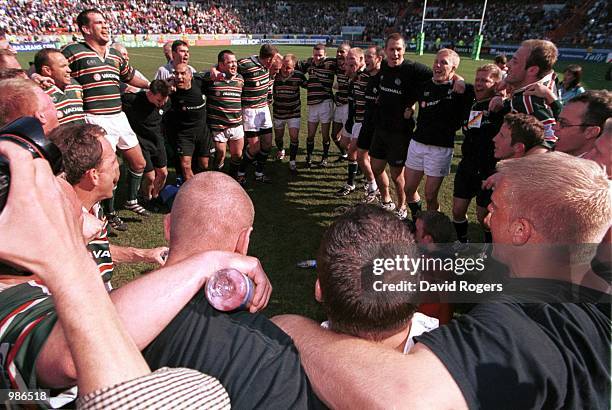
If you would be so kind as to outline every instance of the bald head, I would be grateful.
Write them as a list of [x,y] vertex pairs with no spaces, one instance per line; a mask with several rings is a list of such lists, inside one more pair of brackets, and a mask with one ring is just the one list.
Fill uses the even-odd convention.
[[252,202],[247,194],[235,180],[227,175],[219,172],[204,172],[196,175],[181,186],[173,205],[170,217],[170,250],[173,258],[183,259],[188,256],[208,250],[214,250],[235,251],[241,236],[245,233],[249,233],[254,221],[254,208]]

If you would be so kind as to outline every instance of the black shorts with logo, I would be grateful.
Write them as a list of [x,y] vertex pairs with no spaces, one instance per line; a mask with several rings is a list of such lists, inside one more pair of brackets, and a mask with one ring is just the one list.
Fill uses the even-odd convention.
[[210,157],[214,156],[215,150],[215,145],[210,131],[207,126],[204,132],[199,132],[196,134],[182,134],[168,137],[178,156],[183,157],[183,156],[194,157]]
[[141,147],[142,153],[145,159],[146,163],[144,171],[146,172],[150,172],[154,170],[154,168],[162,168],[167,166],[167,155],[165,146],[163,138],[159,138],[159,141],[152,141],[138,136],[139,143]]
[[490,175],[482,175],[478,170],[474,164],[469,163],[464,160],[461,160],[458,166],[454,181],[453,196],[462,199],[471,199],[476,196],[476,202],[479,207],[487,208],[491,201],[492,190],[482,190],[482,182]]

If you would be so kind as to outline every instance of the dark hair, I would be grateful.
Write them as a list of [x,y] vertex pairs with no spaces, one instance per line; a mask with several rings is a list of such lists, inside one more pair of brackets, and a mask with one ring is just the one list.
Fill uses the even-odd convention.
[[580,65],[574,64],[569,64],[564,71],[564,73],[570,72],[574,77],[571,83],[569,85],[569,89],[575,88],[579,86],[580,84],[581,79],[582,75],[582,68]]
[[521,142],[525,147],[525,152],[536,146],[540,145],[544,140],[545,129],[541,122],[534,117],[533,116],[521,113],[511,113],[504,116],[504,123],[510,127],[511,131],[511,146]]
[[453,240],[453,236],[454,228],[449,217],[440,211],[432,210],[425,210],[427,211],[422,211],[417,214],[416,219],[422,221],[424,234],[430,235],[434,243],[451,243]]
[[367,47],[367,49],[374,48],[377,57],[384,57],[384,52],[383,48],[377,45],[371,45]]
[[40,74],[43,65],[49,65],[49,55],[53,53],[61,53],[61,51],[57,49],[53,48],[44,48],[37,52],[34,58],[34,64],[36,72]]
[[403,41],[403,42],[405,46],[405,40],[403,36],[399,33],[395,32],[396,33],[392,33],[386,38],[385,43],[385,49],[387,46],[389,41],[399,41],[399,40]]
[[178,47],[183,46],[189,47],[188,43],[182,40],[175,40],[172,44],[172,48],[171,46],[172,52],[176,52],[178,48]]
[[542,78],[551,71],[558,58],[558,51],[555,45],[551,42],[547,40],[532,39],[526,40],[520,45],[529,48],[530,52],[526,60],[525,69],[533,66],[537,66],[539,70],[537,76],[538,78]]
[[495,64],[507,64],[507,62],[508,60],[506,55],[504,54],[500,54],[502,55],[497,55],[494,59]]
[[61,151],[66,179],[71,185],[77,184],[89,169],[97,168],[100,164],[103,150],[102,145],[99,139],[105,136],[105,132],[100,126],[92,124],[67,124],[57,128],[50,133],[48,137]]
[[602,130],[607,119],[612,117],[612,92],[605,90],[589,90],[581,94],[570,99],[567,104],[579,102],[587,104],[584,116],[582,120],[583,123],[595,126],[599,126]]
[[326,45],[322,43],[317,43],[313,48],[313,50],[321,50],[326,51]]
[[259,57],[263,58],[267,58],[272,57],[278,54],[278,50],[275,45],[269,44],[264,44],[260,47],[259,56]]
[[218,55],[217,59],[218,63],[224,63],[226,53],[228,55],[235,55],[231,50],[227,49],[226,49],[219,52]]
[[0,68],[0,80],[17,78],[24,75],[27,77],[27,73],[25,70],[16,68]]
[[151,81],[149,88],[152,94],[166,96],[170,95],[171,88],[167,81],[158,79]]
[[98,14],[103,15],[102,11],[98,10],[100,9],[91,8],[90,9],[86,9],[80,12],[77,17],[76,20],[77,25],[80,31],[81,31],[82,27],[87,25],[90,23],[89,14]]
[[417,247],[407,225],[388,212],[376,206],[361,204],[350,209],[344,214],[336,219],[324,235],[317,255],[317,271],[323,299],[322,303],[329,319],[333,330],[367,339],[379,341],[396,333],[408,324],[417,308],[416,292],[380,292],[374,290],[374,281],[382,281],[386,283],[403,283],[402,281],[418,281],[419,276],[418,272],[413,276],[397,268],[386,270],[380,275],[375,275],[375,266],[379,260],[390,259],[405,255],[410,258],[417,257]]

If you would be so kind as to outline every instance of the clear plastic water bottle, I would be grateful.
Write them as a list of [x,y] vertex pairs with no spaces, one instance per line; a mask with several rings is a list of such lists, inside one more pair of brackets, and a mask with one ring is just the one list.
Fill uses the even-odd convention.
[[244,310],[249,306],[253,298],[255,285],[251,279],[238,270],[232,269],[223,269],[216,272],[208,281],[205,287],[205,295],[210,304],[216,309],[222,311]]
[[313,269],[317,267],[317,264],[315,259],[309,259],[311,260],[307,260],[301,261],[297,263],[297,267],[307,269]]

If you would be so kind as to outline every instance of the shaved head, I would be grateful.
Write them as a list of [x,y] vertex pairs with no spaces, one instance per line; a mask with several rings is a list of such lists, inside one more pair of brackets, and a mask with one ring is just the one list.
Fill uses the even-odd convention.
[[196,175],[182,185],[173,204],[170,219],[170,247],[172,256],[183,259],[194,254],[209,250],[235,251],[241,233],[251,230],[254,219],[254,208],[251,200],[242,187],[232,178],[222,172],[204,172]]

